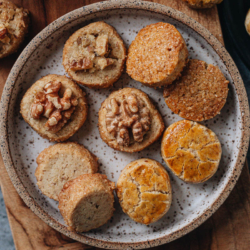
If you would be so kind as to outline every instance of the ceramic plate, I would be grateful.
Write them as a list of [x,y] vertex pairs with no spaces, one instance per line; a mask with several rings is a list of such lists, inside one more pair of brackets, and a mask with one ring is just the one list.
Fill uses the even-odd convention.
[[[128,1],[108,1],[86,6],[69,13],[52,23],[34,38],[24,50],[15,64],[8,78],[1,103],[1,148],[6,168],[15,187],[25,202],[38,216],[55,229],[72,238],[90,245],[107,248],[120,249],[135,249],[151,247],[171,241],[191,231],[204,221],[223,203],[235,184],[241,172],[248,144],[249,134],[249,113],[246,93],[241,78],[235,65],[225,49],[211,33],[195,21],[184,14],[168,7],[148,2]],[[42,150],[52,144],[47,140],[42,138],[25,123],[19,112],[20,101],[26,90],[38,79],[48,74],[65,74],[62,64],[62,51],[65,42],[73,32],[89,23],[102,20],[116,28],[128,47],[135,37],[139,30],[149,24],[161,21],[170,23],[176,26],[186,41],[190,54],[190,58],[196,58],[218,66],[230,82],[227,102],[219,115],[203,124],[216,133],[222,145],[223,153],[218,172],[210,180],[203,184],[193,185],[182,182],[169,171],[173,192],[173,202],[169,212],[157,222],[147,226],[136,223],[123,213],[116,199],[115,206],[116,210],[112,219],[105,225],[88,233],[80,234],[68,231],[57,207],[58,203],[44,196],[37,187],[34,174],[36,167],[36,158]],[[119,152],[108,147],[100,138],[97,126],[99,109],[101,104],[112,91],[124,87],[133,87],[141,89],[150,96],[161,113],[167,126],[181,119],[170,111],[164,102],[161,90],[157,90],[146,87],[137,82],[132,80],[124,73],[112,89],[92,90],[85,88],[90,108],[88,119],[81,129],[70,140],[80,142],[99,158],[100,172],[107,175],[110,180],[116,182],[123,168],[130,162],[139,158],[146,157],[154,159],[160,162],[166,167],[160,155],[160,140],[141,152],[132,154]]]

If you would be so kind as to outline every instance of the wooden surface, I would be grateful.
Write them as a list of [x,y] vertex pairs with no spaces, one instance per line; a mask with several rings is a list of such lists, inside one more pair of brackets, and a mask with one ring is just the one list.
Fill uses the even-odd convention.
[[[210,249],[217,250],[250,250],[250,180],[248,168],[245,166],[237,184],[227,200],[215,214],[197,229],[183,237],[166,245],[153,248],[159,250],[167,249],[170,250],[206,250]],[[74,241],[59,233],[51,228],[30,211],[21,199],[15,190],[8,176],[0,156],[0,175],[1,187],[3,194],[16,249],[21,250],[29,250],[33,249],[37,250],[58,249],[76,250],[87,249],[97,249]],[[62,0],[58,1],[48,0],[13,0],[13,2],[30,10],[31,14],[32,25],[30,34],[23,47],[43,28],[57,18],[72,10],[91,3],[97,2],[99,0]],[[179,0],[153,0],[156,2],[167,5],[186,13],[201,23],[207,28],[223,43],[217,10],[216,8],[201,11],[191,10]],[[17,57],[21,50],[18,53],[0,61],[0,95],[9,72]]]

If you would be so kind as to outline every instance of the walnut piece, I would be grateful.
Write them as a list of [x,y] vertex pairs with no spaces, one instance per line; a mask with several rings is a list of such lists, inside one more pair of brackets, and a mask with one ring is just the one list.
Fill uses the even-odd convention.
[[0,40],[5,38],[7,34],[7,31],[8,33],[6,26],[5,28],[4,24],[0,23]]
[[59,131],[65,124],[70,118],[75,109],[78,104],[78,101],[76,97],[72,97],[72,90],[68,88],[65,90],[62,99],[59,95],[59,92],[62,86],[62,82],[52,81],[44,85],[43,91],[37,93],[35,97],[32,105],[30,110],[32,118],[39,119],[43,116],[49,119],[47,121],[45,124],[45,128],[49,131],[55,133]]
[[144,136],[150,128],[151,123],[150,112],[141,99],[132,93],[131,95],[127,96],[123,96],[123,100],[119,102],[114,98],[111,99],[106,106],[107,113],[106,114],[106,122],[107,130],[112,136],[116,138],[118,144],[124,146],[128,146],[135,142],[142,142]]
[[112,58],[108,58],[111,51],[109,50],[108,35],[104,34],[97,35],[97,38],[93,35],[87,34],[82,37],[78,37],[76,41],[77,46],[76,51],[72,54],[72,58],[69,61],[69,66],[71,70],[76,71],[80,71],[82,70],[90,72],[88,73],[93,73],[97,70],[103,70],[116,62],[117,59]]

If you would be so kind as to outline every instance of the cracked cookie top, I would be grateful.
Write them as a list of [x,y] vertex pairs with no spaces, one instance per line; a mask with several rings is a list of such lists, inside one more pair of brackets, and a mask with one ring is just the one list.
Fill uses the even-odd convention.
[[169,108],[176,114],[186,119],[197,121],[201,121],[210,119],[214,117],[219,114],[225,103],[228,93],[228,82],[218,67],[206,63],[206,62],[194,59],[189,60],[187,67],[184,70],[180,78],[170,85],[165,87],[163,95],[164,95],[165,101]]
[[84,85],[90,88],[106,88],[112,86],[114,82],[118,80],[123,70],[126,54],[126,49],[122,39],[120,37],[114,28],[104,22],[94,22],[76,31],[67,41],[64,47],[63,54],[63,65],[65,69],[70,76],[72,78],[80,84]]
[[168,127],[163,136],[161,147],[162,156],[167,165],[173,173],[185,182],[196,183],[200,183],[205,181],[212,177],[217,170],[222,155],[221,145],[217,137],[214,132],[204,126],[192,121],[184,120],[177,122]]
[[2,2],[0,2],[0,58],[6,57],[8,55],[16,51],[23,40],[25,36],[28,31],[29,21],[29,15],[28,17],[29,12],[28,10],[21,8],[19,8],[14,4],[10,2],[6,1]]
[[117,194],[122,208],[124,212],[128,214],[134,221],[144,224],[149,224],[154,222],[158,220],[165,214],[166,214],[170,207],[172,199],[172,194],[170,180],[166,170],[160,163],[154,160],[148,159],[141,159],[132,162],[125,167],[122,172],[118,180],[117,185]]

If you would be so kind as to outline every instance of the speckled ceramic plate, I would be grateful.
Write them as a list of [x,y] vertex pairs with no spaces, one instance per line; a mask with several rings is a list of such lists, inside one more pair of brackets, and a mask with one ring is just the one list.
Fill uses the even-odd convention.
[[[171,241],[186,234],[204,222],[225,200],[234,186],[241,172],[247,150],[249,137],[249,114],[247,96],[240,75],[233,61],[225,49],[211,33],[195,21],[184,14],[168,7],[148,2],[132,1],[108,1],[87,6],[76,10],[60,18],[51,24],[35,37],[24,50],[15,64],[7,80],[1,102],[1,148],[6,168],[15,187],[24,201],[38,216],[55,229],[72,238],[90,245],[107,248],[120,249],[135,249],[151,247]],[[128,47],[140,29],[149,24],[161,21],[168,22],[176,26],[183,36],[187,44],[191,58],[197,58],[219,66],[222,71],[230,82],[227,102],[220,115],[204,123],[216,133],[222,144],[223,153],[218,172],[210,180],[203,184],[194,185],[184,183],[169,172],[173,191],[173,201],[170,211],[159,221],[151,225],[147,226],[136,223],[123,213],[117,201],[115,205],[116,210],[112,219],[102,227],[83,234],[79,234],[68,231],[57,207],[58,203],[42,195],[36,185],[36,180],[34,174],[36,167],[36,158],[40,152],[51,144],[36,133],[24,122],[19,113],[20,100],[27,89],[37,80],[48,73],[65,74],[62,64],[62,52],[64,43],[73,32],[87,24],[99,20],[103,20],[115,27]],[[112,181],[116,181],[122,169],[130,162],[142,157],[152,158],[160,162],[165,166],[160,154],[160,140],[146,149],[138,153],[131,154],[119,152],[110,148],[100,139],[97,124],[100,105],[112,90],[127,86],[138,88],[144,91],[152,98],[162,115],[167,126],[181,119],[170,111],[164,102],[161,90],[157,90],[146,87],[131,79],[124,73],[121,78],[112,89],[102,90],[92,90],[85,88],[90,106],[90,110],[88,120],[79,131],[70,139],[80,142],[99,158],[100,172],[107,175]]]

